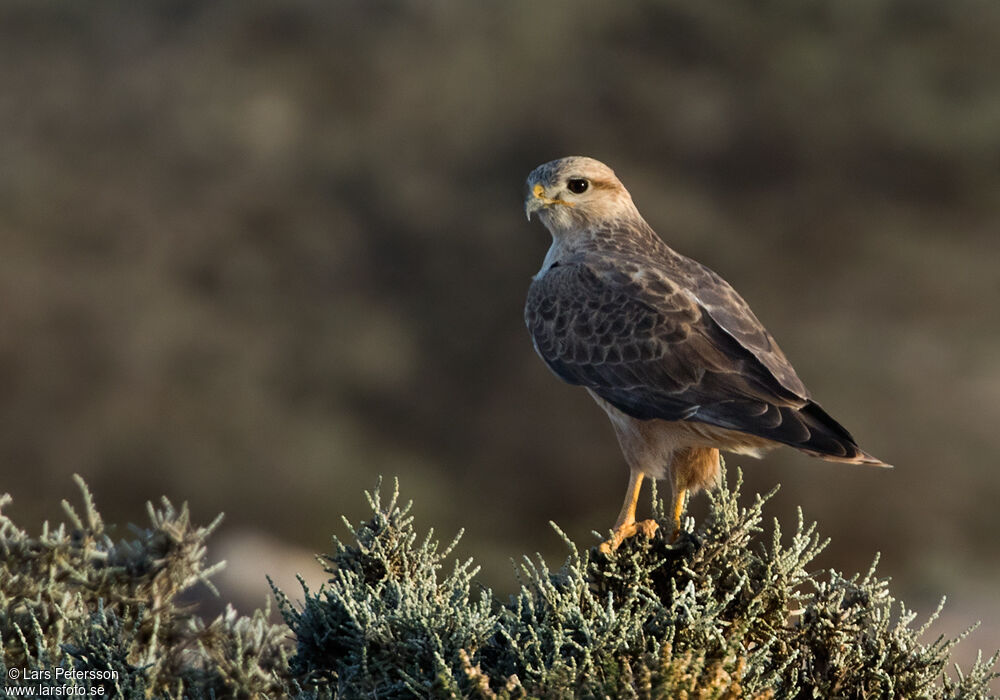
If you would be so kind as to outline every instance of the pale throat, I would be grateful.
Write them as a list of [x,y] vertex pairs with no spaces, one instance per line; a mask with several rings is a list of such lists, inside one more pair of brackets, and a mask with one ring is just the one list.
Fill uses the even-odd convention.
[[534,277],[536,279],[541,278],[555,263],[565,261],[572,256],[578,257],[589,249],[593,249],[596,238],[592,229],[586,228],[553,229],[549,226],[549,230],[552,235],[552,242],[543,260],[541,267]]
[[558,241],[554,239],[550,247],[547,252],[540,269],[534,276],[534,279],[538,279],[542,277],[563,254],[563,248],[560,246]]
[[615,197],[598,208],[592,204],[586,209],[571,209],[558,205],[549,209],[540,218],[552,237],[552,244],[547,252],[540,269],[533,278],[538,279],[556,263],[576,253],[581,253],[602,245],[597,229],[606,229],[608,224],[619,220],[626,221],[635,219],[643,221],[630,198]]

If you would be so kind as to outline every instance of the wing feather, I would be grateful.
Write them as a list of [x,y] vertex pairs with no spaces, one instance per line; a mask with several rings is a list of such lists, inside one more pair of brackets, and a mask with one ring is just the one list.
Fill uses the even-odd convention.
[[782,386],[803,398],[808,398],[808,391],[773,338],[760,322],[744,299],[723,279],[715,272],[693,260],[670,251],[669,259],[674,275],[682,278],[684,286],[723,331],[730,335],[761,362]]
[[680,279],[663,269],[645,269],[637,278],[593,261],[554,265],[535,279],[530,287],[524,317],[538,353],[557,375],[569,383],[585,386],[622,411],[638,419],[692,420],[763,437],[819,454],[849,460],[861,453],[850,434],[813,402],[781,350],[745,304],[725,282],[699,265],[700,270],[679,270]]

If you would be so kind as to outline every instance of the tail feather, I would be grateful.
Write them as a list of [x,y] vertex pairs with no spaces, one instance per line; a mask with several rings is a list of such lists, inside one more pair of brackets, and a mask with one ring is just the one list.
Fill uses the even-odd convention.
[[707,406],[699,406],[689,420],[705,423],[759,438],[771,443],[777,443],[793,447],[811,455],[831,461],[886,467],[892,466],[861,449],[852,435],[846,429],[815,402],[808,400],[800,405],[773,403],[749,399],[734,399]]
[[790,442],[785,443],[811,455],[831,461],[859,464],[890,468],[890,465],[861,449],[849,431],[833,418],[815,402],[811,401],[799,409],[786,409],[781,411],[790,419],[801,423],[807,430],[809,437],[797,444]]

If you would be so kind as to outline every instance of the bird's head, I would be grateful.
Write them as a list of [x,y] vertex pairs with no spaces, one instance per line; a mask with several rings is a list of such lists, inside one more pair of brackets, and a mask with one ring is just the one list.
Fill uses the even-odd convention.
[[525,209],[528,220],[535,212],[552,234],[572,228],[637,214],[630,195],[610,167],[595,159],[579,156],[571,156],[548,162],[534,169],[527,179]]

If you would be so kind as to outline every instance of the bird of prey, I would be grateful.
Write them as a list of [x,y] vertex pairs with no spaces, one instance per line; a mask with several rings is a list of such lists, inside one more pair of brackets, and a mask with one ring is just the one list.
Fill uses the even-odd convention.
[[714,486],[720,470],[720,450],[758,457],[765,451],[784,444],[829,461],[890,466],[863,451],[848,431],[816,404],[775,341],[732,287],[712,270],[672,250],[642,218],[630,195],[609,166],[588,157],[567,157],[538,166],[528,177],[525,207],[528,220],[536,213],[552,235],[552,244],[528,291],[525,319],[537,353],[560,379],[584,387],[609,416],[630,471],[626,496],[611,537],[602,547],[607,553],[638,532],[651,536],[657,527],[654,521],[635,522],[636,506],[643,478],[670,478],[673,497],[673,538],[677,538],[686,493]]

